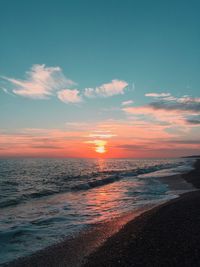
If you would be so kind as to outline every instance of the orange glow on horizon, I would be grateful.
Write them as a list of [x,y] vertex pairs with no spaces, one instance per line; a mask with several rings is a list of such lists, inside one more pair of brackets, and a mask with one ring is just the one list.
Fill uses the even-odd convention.
[[[198,154],[200,148],[199,144],[177,143],[173,142],[175,135],[165,131],[166,125],[160,125],[137,121],[133,124],[128,124],[121,122],[116,123],[108,122],[99,127],[92,127],[98,130],[92,132],[92,134],[88,133],[87,129],[81,129],[77,131],[54,129],[39,129],[35,128],[27,129],[22,129],[18,132],[4,133],[0,133],[0,158],[9,157],[28,157],[53,158],[55,157],[62,158],[135,158],[176,157],[195,154]],[[102,129],[104,126],[105,131],[97,129]],[[113,133],[107,129],[112,129]]]

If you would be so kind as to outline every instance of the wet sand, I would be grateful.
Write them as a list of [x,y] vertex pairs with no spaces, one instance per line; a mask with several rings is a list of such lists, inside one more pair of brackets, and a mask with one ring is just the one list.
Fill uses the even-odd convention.
[[[69,267],[90,266],[170,266],[200,266],[200,259],[197,265],[185,265],[182,263],[178,265],[176,260],[184,259],[188,254],[187,259],[196,259],[196,254],[200,254],[200,234],[197,233],[200,228],[200,192],[192,192],[184,195],[179,198],[160,205],[148,205],[141,209],[123,215],[108,222],[98,224],[74,238],[70,238],[53,246],[51,246],[28,257],[17,260],[5,266],[14,267],[56,267],[65,266]],[[196,165],[196,170],[191,172],[184,177],[185,181],[182,180],[183,176],[175,178],[165,177],[165,182],[169,185],[171,190],[181,190],[181,192],[194,189],[189,183],[194,176],[198,179],[200,171],[200,160]]]
[[[107,240],[107,242],[95,252],[86,259],[84,267],[112,267],[121,266],[128,267],[132,266],[167,267],[177,267],[181,266],[194,267],[200,266],[200,190],[184,194],[178,198],[170,201],[144,213],[140,216],[126,224],[124,228],[116,234]],[[195,169],[186,175],[181,176],[188,182],[192,182],[198,189],[200,185],[200,160],[198,160],[195,165]]]
[[[84,259],[104,243],[108,238],[112,236],[116,233],[127,223],[132,220],[146,211],[151,209],[159,205],[159,203],[153,204],[147,204],[142,207],[130,212],[125,213],[118,217],[113,218],[109,221],[104,222],[91,225],[90,229],[85,230],[78,234],[73,237],[65,239],[64,241],[54,245],[50,246],[31,255],[26,257],[20,258],[8,264],[3,265],[5,266],[14,267],[59,267],[63,266],[72,267],[79,267],[83,265]],[[164,203],[161,200],[160,203]]]

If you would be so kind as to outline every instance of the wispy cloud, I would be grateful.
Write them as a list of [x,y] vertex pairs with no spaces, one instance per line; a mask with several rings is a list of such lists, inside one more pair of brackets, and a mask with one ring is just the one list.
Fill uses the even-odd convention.
[[120,104],[123,106],[128,106],[134,103],[134,101],[132,100],[126,100],[128,101],[124,101]]
[[169,99],[162,99],[159,101],[154,102],[150,104],[151,107],[156,110],[176,111],[185,111],[189,113],[199,113],[200,111],[200,98],[196,98],[185,96],[184,97],[178,98],[174,98],[173,100]]
[[102,97],[109,97],[115,95],[124,94],[124,91],[128,85],[129,84],[125,81],[119,80],[113,80],[109,83],[106,83],[101,85],[101,86],[94,88],[85,88],[84,95],[87,97],[91,97],[89,98],[101,96]]
[[71,90],[73,89],[66,89],[59,91],[57,94],[58,97],[62,102],[67,103],[80,103],[82,101],[82,97],[79,94],[79,90],[75,89]]
[[26,72],[25,79],[18,79],[5,76],[0,76],[1,79],[4,80],[4,86],[0,88],[6,93],[10,93],[24,97],[34,99],[47,99],[53,96],[57,96],[62,102],[67,103],[78,103],[82,101],[84,97],[88,98],[99,97],[110,97],[116,95],[123,94],[128,84],[126,81],[115,79],[109,83],[105,83],[95,88],[86,88],[82,91],[78,89],[74,89],[73,86],[77,85],[75,82],[65,77],[60,67],[48,67],[44,65],[37,64],[32,66],[30,70]]
[[109,133],[105,133],[101,132],[103,133],[92,133],[87,136],[90,138],[97,138],[108,139],[116,136],[116,134]]
[[31,69],[30,70],[26,72],[26,79],[22,80],[3,76],[4,77],[0,77],[8,82],[6,90],[9,91],[11,90],[14,94],[29,98],[38,99],[44,99],[48,98],[52,95],[53,95],[55,91],[58,91],[69,86],[76,85],[74,84],[76,83],[71,80],[66,78],[62,72],[62,69],[59,67],[47,67],[44,65],[33,65]]
[[25,156],[23,155],[30,156],[47,156],[47,157],[55,155],[59,157],[62,156],[76,156],[78,149],[82,146],[82,138],[80,141],[80,132],[76,131],[70,132],[64,129],[63,130],[59,129],[47,129],[32,128],[28,129],[20,129],[13,132],[0,130],[0,146],[4,151],[0,156]]
[[[168,156],[177,156],[198,153],[200,148],[199,139],[199,131],[195,128],[187,127],[191,132],[180,132],[180,125],[178,125],[169,132],[169,124],[158,125],[151,121],[132,120],[132,115],[126,120],[109,120],[98,122],[90,122],[86,123],[78,122],[69,122],[61,129],[42,129],[38,128],[20,129],[14,131],[4,130],[0,130],[0,157],[11,156],[40,156],[49,157],[53,156],[62,157],[96,157],[96,152],[101,153],[107,151],[106,156],[111,157],[144,157],[155,156],[159,157]],[[177,133],[177,128],[179,132]]]
[[198,145],[198,148],[200,144],[200,140],[187,140],[189,139],[183,140],[179,140],[175,139],[174,140],[170,140],[166,141],[167,144],[167,142],[171,144],[172,143],[179,144],[183,144],[183,145],[187,144],[191,145],[189,144],[194,145]]
[[192,118],[187,118],[186,121],[189,125],[190,124],[199,125],[200,127],[200,117],[199,115],[197,119],[195,116]]
[[[126,113],[131,114],[135,116],[144,116],[150,119],[154,118],[158,121],[162,122],[164,121],[170,124],[186,125],[186,123],[194,126],[199,124],[199,120],[200,110],[200,98],[185,96],[177,98],[169,94],[160,94],[156,101],[149,103],[148,105],[136,107],[124,107],[123,109]],[[154,98],[156,96],[151,96]]]
[[150,97],[158,98],[163,97],[161,98],[166,97],[167,97],[171,95],[170,93],[146,93],[145,96]]

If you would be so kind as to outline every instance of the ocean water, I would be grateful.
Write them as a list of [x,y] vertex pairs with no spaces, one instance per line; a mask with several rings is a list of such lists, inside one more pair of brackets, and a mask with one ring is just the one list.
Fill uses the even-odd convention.
[[173,198],[175,193],[170,190],[167,185],[163,183],[157,178],[161,176],[172,175],[176,173],[186,172],[191,169],[194,161],[193,159],[138,159],[30,159],[2,159],[0,162],[0,265],[8,262],[20,257],[28,255],[38,250],[60,241],[66,237],[75,234],[81,230],[94,224],[118,216],[123,213],[142,206],[147,203]]

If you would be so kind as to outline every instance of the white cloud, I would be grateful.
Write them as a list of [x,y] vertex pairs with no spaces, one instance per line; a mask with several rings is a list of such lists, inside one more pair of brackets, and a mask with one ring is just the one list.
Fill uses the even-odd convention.
[[43,64],[44,65],[33,65],[31,69],[31,70],[26,72],[26,79],[24,80],[17,79],[6,77],[0,77],[9,82],[8,86],[12,91],[13,93],[24,97],[36,99],[44,99],[54,94],[54,92],[75,84],[76,83],[71,80],[67,79],[62,72],[62,69],[59,67],[47,67]]
[[134,101],[130,100],[126,100],[128,101],[124,101],[120,104],[123,106],[128,106],[134,103]]
[[88,135],[88,137],[93,138],[99,138],[106,139],[111,138],[116,136],[116,134],[108,133],[104,132],[106,133],[101,132],[103,133],[92,133]]
[[146,93],[145,96],[150,97],[160,98],[172,96],[171,95],[170,93]]
[[62,102],[67,103],[78,103],[82,101],[82,99],[80,95],[79,96],[79,91],[76,89],[70,90],[72,89],[66,89],[59,91],[57,94],[58,97]]
[[101,86],[94,88],[85,88],[85,90],[84,95],[87,97],[98,97],[96,96],[109,97],[115,95],[124,94],[124,91],[128,84],[126,81],[118,80],[113,80],[109,83],[106,83],[101,85]]
[[182,98],[177,98],[177,102],[180,103],[187,104],[194,103],[192,104],[199,103],[200,103],[200,97],[196,97],[196,98],[185,95],[186,96],[180,97]]
[[94,97],[110,97],[116,95],[124,94],[124,92],[128,84],[126,81],[115,79],[108,83],[105,83],[97,87],[93,88],[85,88],[82,92],[77,89],[71,89],[72,85],[73,86],[77,84],[71,80],[66,78],[63,73],[61,67],[48,67],[44,65],[37,64],[32,66],[30,70],[26,72],[26,76],[25,79],[17,79],[10,77],[0,76],[0,78],[6,82],[6,86],[0,88],[6,93],[10,93],[24,97],[34,99],[47,99],[53,96],[57,96],[60,100],[66,103],[76,103],[81,102],[83,97],[91,98]]
[[156,119],[157,121],[169,123],[169,124],[186,126],[188,129],[188,123],[193,127],[199,126],[200,104],[200,97],[192,97],[185,95],[178,98],[171,95],[166,97],[166,94],[162,96],[163,97],[159,96],[156,100],[144,106],[130,107],[123,107],[122,110],[129,114],[131,114],[137,117],[137,116],[141,117],[142,116],[148,119],[152,120],[152,118]]

